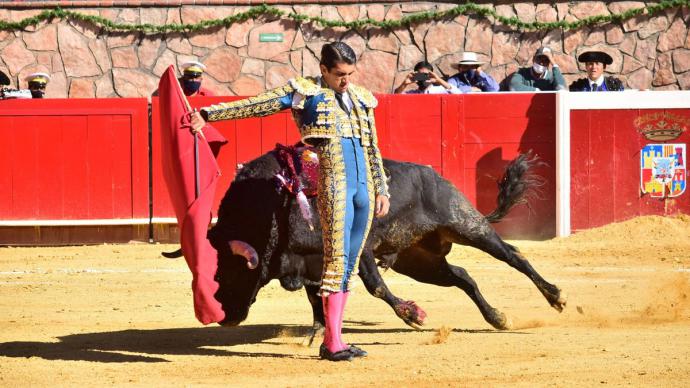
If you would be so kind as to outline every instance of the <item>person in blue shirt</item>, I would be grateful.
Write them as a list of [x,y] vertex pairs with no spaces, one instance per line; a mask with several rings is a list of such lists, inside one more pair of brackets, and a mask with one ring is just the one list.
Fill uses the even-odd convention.
[[476,53],[472,52],[464,52],[457,66],[459,72],[448,79],[448,83],[452,86],[451,93],[456,94],[474,92],[495,92],[499,91],[499,85],[492,77],[481,70],[481,65],[486,62],[479,61]]
[[583,53],[578,57],[578,61],[585,64],[585,69],[587,73],[587,77],[576,80],[569,87],[570,91],[593,91],[597,92],[602,91],[623,91],[624,89],[622,82],[619,79],[612,76],[604,76],[604,72],[607,66],[613,63],[612,57],[607,53],[599,51],[589,51]]

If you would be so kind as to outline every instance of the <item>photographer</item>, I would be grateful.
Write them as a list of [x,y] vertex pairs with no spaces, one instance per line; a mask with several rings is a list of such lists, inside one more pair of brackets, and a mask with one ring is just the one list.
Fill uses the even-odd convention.
[[478,60],[477,54],[473,52],[464,52],[457,66],[459,72],[453,76],[449,78],[448,82],[453,88],[453,94],[467,93],[472,92],[495,92],[499,91],[499,85],[492,77],[481,70],[481,65],[485,63]]
[[[393,91],[397,94],[449,94],[453,93],[453,87],[433,72],[433,66],[429,63],[425,61],[421,61],[415,65],[414,72],[409,73],[400,85]],[[413,83],[417,84],[418,88],[416,89],[404,90]]]

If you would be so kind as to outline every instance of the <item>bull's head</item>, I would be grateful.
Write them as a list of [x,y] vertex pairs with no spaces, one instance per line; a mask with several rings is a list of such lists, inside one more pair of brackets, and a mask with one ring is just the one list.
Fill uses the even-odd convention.
[[259,288],[260,271],[257,267],[259,263],[258,254],[252,246],[245,242],[237,240],[227,242],[227,249],[219,250],[218,255],[218,269],[216,277],[220,287],[214,296],[221,302],[226,317],[220,324],[226,326],[234,326],[246,319],[250,307],[253,303]]

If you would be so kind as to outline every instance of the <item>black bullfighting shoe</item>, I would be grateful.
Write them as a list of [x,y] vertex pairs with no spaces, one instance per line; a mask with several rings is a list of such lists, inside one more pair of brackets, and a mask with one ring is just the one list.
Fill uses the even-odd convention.
[[357,358],[358,357],[365,357],[369,354],[366,351],[354,345],[350,345],[349,350],[351,354],[352,352],[353,357]]
[[354,357],[349,348],[339,351],[331,353],[325,345],[325,344],[320,345],[319,358],[331,361],[351,361]]

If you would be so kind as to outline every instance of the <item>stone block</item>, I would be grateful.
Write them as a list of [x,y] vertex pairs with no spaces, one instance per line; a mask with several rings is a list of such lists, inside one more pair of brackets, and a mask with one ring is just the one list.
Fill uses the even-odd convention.
[[10,75],[15,75],[25,67],[35,63],[36,58],[35,58],[33,53],[26,48],[21,40],[16,39],[0,51],[0,59],[2,59],[7,66]]
[[[460,52],[464,51],[463,44],[465,41],[465,27],[455,23],[436,23],[429,28],[423,40],[417,40],[415,35],[415,39],[418,43],[423,41],[426,49],[426,57],[429,62],[434,62],[441,57],[450,53]],[[491,45],[488,42],[486,49],[490,49]]]
[[95,87],[94,82],[89,79],[81,78],[76,78],[71,80],[70,84],[68,98],[96,98],[96,91]]
[[157,89],[159,78],[143,72],[143,71],[136,69],[113,68],[112,72],[113,76],[114,89],[119,97],[148,97]]
[[678,48],[683,47],[685,43],[688,33],[685,23],[682,19],[676,19],[666,31],[660,33],[657,47],[657,51],[664,52]]
[[131,69],[139,67],[139,61],[134,46],[118,48],[111,50],[111,54],[112,62],[114,68],[131,68]]
[[241,64],[241,60],[234,49],[230,48],[218,48],[220,49],[213,50],[209,56],[202,62],[207,66],[206,73],[210,74],[212,77],[221,82],[231,82],[237,79],[240,74]]
[[673,67],[674,73],[683,73],[690,70],[690,50],[686,49],[677,49],[672,52]]
[[242,96],[253,96],[258,94],[264,91],[264,83],[262,79],[255,78],[250,76],[242,76],[232,83],[230,88],[235,95]]
[[48,51],[52,51],[57,50],[58,46],[57,41],[57,29],[55,25],[49,25],[34,32],[24,32],[22,36],[27,48],[31,50]]
[[380,51],[368,51],[362,55],[358,62],[357,67],[357,71],[354,75],[352,82],[359,85],[366,85],[373,93],[390,93],[394,88],[393,83],[395,75],[394,69],[396,68],[397,55],[387,53]]

